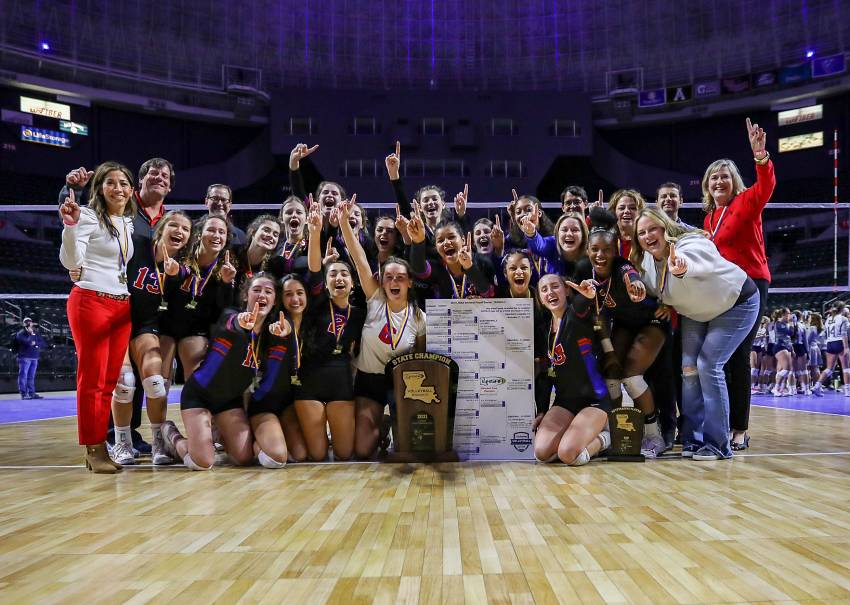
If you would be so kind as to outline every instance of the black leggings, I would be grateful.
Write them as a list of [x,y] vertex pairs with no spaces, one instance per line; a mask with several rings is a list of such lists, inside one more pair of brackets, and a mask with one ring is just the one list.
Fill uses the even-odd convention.
[[769,281],[761,279],[753,279],[760,294],[760,304],[759,315],[750,332],[733,354],[724,368],[730,405],[730,428],[734,431],[746,431],[748,427],[751,395],[751,374],[750,355],[752,344],[756,335],[762,317],[766,312]]

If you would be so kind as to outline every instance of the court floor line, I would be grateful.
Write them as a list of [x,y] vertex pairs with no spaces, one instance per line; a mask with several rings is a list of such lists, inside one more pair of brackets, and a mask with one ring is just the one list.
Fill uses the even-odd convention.
[[[839,456],[850,455],[850,451],[838,451],[836,452],[811,452],[735,454],[734,458],[763,457],[798,457]],[[290,464],[295,467],[319,465],[326,466],[330,465],[403,464],[416,465],[432,463],[400,463],[373,461],[358,461],[318,462],[307,461]],[[0,470],[40,470],[63,469],[80,469],[85,465],[0,465]],[[137,464],[124,467],[128,472],[154,469],[158,472],[165,471],[186,471],[186,467],[179,465],[155,466],[151,464]],[[537,464],[537,461],[527,461],[517,460],[513,461],[499,460],[477,460],[457,463],[458,464],[499,463],[500,462],[514,464]],[[690,460],[676,455],[667,455],[655,460]],[[238,468],[229,465],[225,465],[217,468]],[[244,467],[248,469],[257,470],[261,467]],[[596,460],[596,464],[605,460]],[[651,465],[654,461],[648,461]]]

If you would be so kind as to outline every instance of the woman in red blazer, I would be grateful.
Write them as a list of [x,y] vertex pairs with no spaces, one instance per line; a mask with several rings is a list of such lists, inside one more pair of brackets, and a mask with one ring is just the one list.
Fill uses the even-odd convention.
[[[719,159],[708,166],[702,180],[703,208],[707,213],[703,226],[723,257],[739,266],[757,284],[761,297],[760,317],[765,314],[768,288],[771,278],[767,262],[762,225],[762,211],[772,195],[776,182],[773,165],[766,147],[766,132],[747,118],[746,122],[756,170],[756,184],[746,189],[736,164],[731,159]],[[749,438],[747,434],[750,403],[750,391],[751,371],[749,354],[757,328],[754,324],[752,331],[731,357],[726,367],[730,404],[730,422],[732,434],[732,450],[743,450],[748,446]]]

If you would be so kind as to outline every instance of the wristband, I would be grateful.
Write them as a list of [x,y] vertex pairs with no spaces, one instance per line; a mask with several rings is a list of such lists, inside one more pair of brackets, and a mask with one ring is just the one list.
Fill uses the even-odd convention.
[[770,156],[769,152],[765,150],[765,155],[760,159],[754,157],[754,160],[756,164],[760,165],[764,165],[769,161],[770,157]]

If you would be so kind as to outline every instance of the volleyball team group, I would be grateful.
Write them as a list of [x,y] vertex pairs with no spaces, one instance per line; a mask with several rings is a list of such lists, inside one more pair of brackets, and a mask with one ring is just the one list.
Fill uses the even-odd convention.
[[[288,462],[377,459],[387,445],[395,411],[392,390],[385,380],[385,365],[397,355],[425,350],[427,298],[529,297],[534,301],[535,396],[534,453],[538,461],[580,465],[609,448],[608,411],[619,404],[624,390],[644,416],[643,454],[657,458],[680,441],[683,456],[700,461],[725,459],[748,447],[749,396],[775,376],[771,389],[788,389],[795,374],[793,338],[803,330],[787,313],[763,325],[769,280],[761,216],[775,186],[774,167],[765,148],[765,131],[746,120],[756,180],[747,188],[735,163],[723,158],[709,165],[702,180],[704,222],[696,228],[678,218],[683,192],[674,182],[662,183],[652,206],[636,190],[625,188],[591,202],[580,185],[564,188],[561,215],[549,217],[536,197],[513,191],[505,210],[474,220],[467,211],[469,187],[450,199],[438,185],[428,185],[409,198],[400,175],[400,145],[385,160],[397,210],[369,221],[366,210],[338,182],[321,182],[314,193],[307,193],[299,163],[319,149],[299,143],[289,157],[291,192],[276,215],[259,215],[243,231],[231,223],[232,190],[224,184],[210,185],[206,194],[207,215],[194,220],[181,211],[168,211],[164,203],[177,177],[171,163],[158,157],[144,162],[137,177],[115,161],[70,171],[59,197],[63,228],[60,258],[74,282],[66,308],[77,352],[78,434],[89,470],[111,474],[134,462],[131,420],[143,394],[152,434],[153,465],[181,463],[193,470],[212,469],[218,444],[234,464],[281,468]],[[179,359],[186,380],[180,396],[183,433],[165,416],[175,357]],[[828,365],[845,358],[847,318],[843,318],[842,351],[826,342]],[[111,415],[115,445],[106,445]]]

